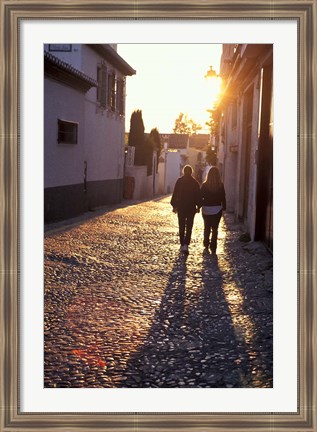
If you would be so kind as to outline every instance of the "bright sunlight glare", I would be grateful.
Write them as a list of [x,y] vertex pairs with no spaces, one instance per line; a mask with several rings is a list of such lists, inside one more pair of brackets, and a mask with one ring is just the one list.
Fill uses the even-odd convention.
[[126,131],[129,131],[131,114],[136,109],[141,109],[146,133],[156,127],[160,133],[172,133],[176,119],[181,112],[202,126],[200,133],[209,133],[209,128],[205,125],[209,120],[208,109],[212,109],[215,102],[219,96],[221,85],[221,80],[218,76],[207,80],[205,76],[211,64],[218,75],[222,50],[222,44],[118,44],[118,54],[136,70],[136,75],[127,78],[126,117]]
[[212,108],[218,100],[221,94],[222,90],[222,81],[221,77],[217,76],[218,77],[208,78],[206,80],[206,84],[207,88],[206,91],[209,97],[209,102]]

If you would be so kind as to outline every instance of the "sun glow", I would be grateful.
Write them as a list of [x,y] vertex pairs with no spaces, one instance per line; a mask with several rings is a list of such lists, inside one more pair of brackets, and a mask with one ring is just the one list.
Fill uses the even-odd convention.
[[126,130],[129,131],[131,114],[136,109],[141,109],[146,133],[156,126],[160,133],[172,133],[175,125],[175,121],[181,113],[187,114],[187,118],[202,126],[200,133],[209,133],[209,128],[206,124],[210,119],[207,110],[212,109],[220,90],[220,79],[206,79],[205,74],[211,63],[214,68],[219,73],[222,44],[210,44],[118,44],[118,52],[136,71],[136,75],[127,78],[126,119]]
[[209,89],[210,101],[210,105],[213,107],[218,101],[222,93],[222,81],[221,77],[217,76],[210,79],[207,79],[207,85]]

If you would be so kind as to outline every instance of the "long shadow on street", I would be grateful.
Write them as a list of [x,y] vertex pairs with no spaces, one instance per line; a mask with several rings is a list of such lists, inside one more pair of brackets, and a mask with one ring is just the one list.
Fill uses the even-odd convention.
[[[159,308],[156,314],[144,345],[129,358],[122,382],[124,387],[215,387],[244,387],[243,376],[240,372],[241,368],[241,359],[239,354],[243,348],[237,339],[226,297],[224,296],[223,274],[218,265],[218,257],[209,255],[201,256],[201,276],[197,281],[188,274],[187,257],[182,255],[176,258]],[[245,372],[248,368],[247,358],[245,354],[243,367]]]

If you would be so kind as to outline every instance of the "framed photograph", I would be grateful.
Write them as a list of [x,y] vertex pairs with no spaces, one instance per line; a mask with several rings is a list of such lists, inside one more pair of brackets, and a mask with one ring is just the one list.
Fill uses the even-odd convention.
[[[315,0],[278,0],[273,3],[257,0],[250,3],[209,0],[205,3],[134,2],[82,1],[66,3],[60,1],[36,3],[32,1],[0,0],[1,9],[0,130],[1,198],[0,277],[1,333],[0,368],[0,432],[36,430],[113,431],[231,431],[314,431],[317,426],[316,387],[316,289],[315,249],[316,197],[316,87],[317,5]],[[145,41],[149,44],[205,44],[272,44],[273,50],[274,148],[274,381],[268,388],[161,388],[50,388],[44,385],[43,373],[43,168],[44,66],[43,47],[47,46],[48,75],[56,66],[55,58],[71,54],[76,44],[139,44]],[[79,120],[60,117],[57,124],[58,147],[63,149],[78,148],[82,131]],[[72,85],[81,89],[97,85],[92,80],[72,69]],[[102,93],[102,85],[96,94],[100,101],[115,110],[115,100]],[[234,157],[238,150],[234,142],[230,144],[230,151]],[[63,77],[70,71],[59,62]],[[119,115],[123,109],[122,100],[118,101]],[[120,80],[118,91],[124,87]],[[103,63],[98,68],[102,74]]]

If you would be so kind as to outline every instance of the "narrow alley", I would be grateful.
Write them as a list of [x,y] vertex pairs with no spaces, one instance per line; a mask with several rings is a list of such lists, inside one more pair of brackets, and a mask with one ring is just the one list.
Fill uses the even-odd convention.
[[196,215],[188,257],[179,253],[177,216],[172,211],[169,196],[150,201],[135,203],[123,203],[98,212],[76,224],[67,226],[49,227],[45,235],[44,280],[44,387],[80,387],[103,388],[128,387],[241,387],[256,387],[267,388],[273,386],[273,258],[263,245],[257,242],[246,243],[239,240],[243,231],[230,214],[225,214],[220,225],[217,256],[203,253],[203,220],[201,214]]

